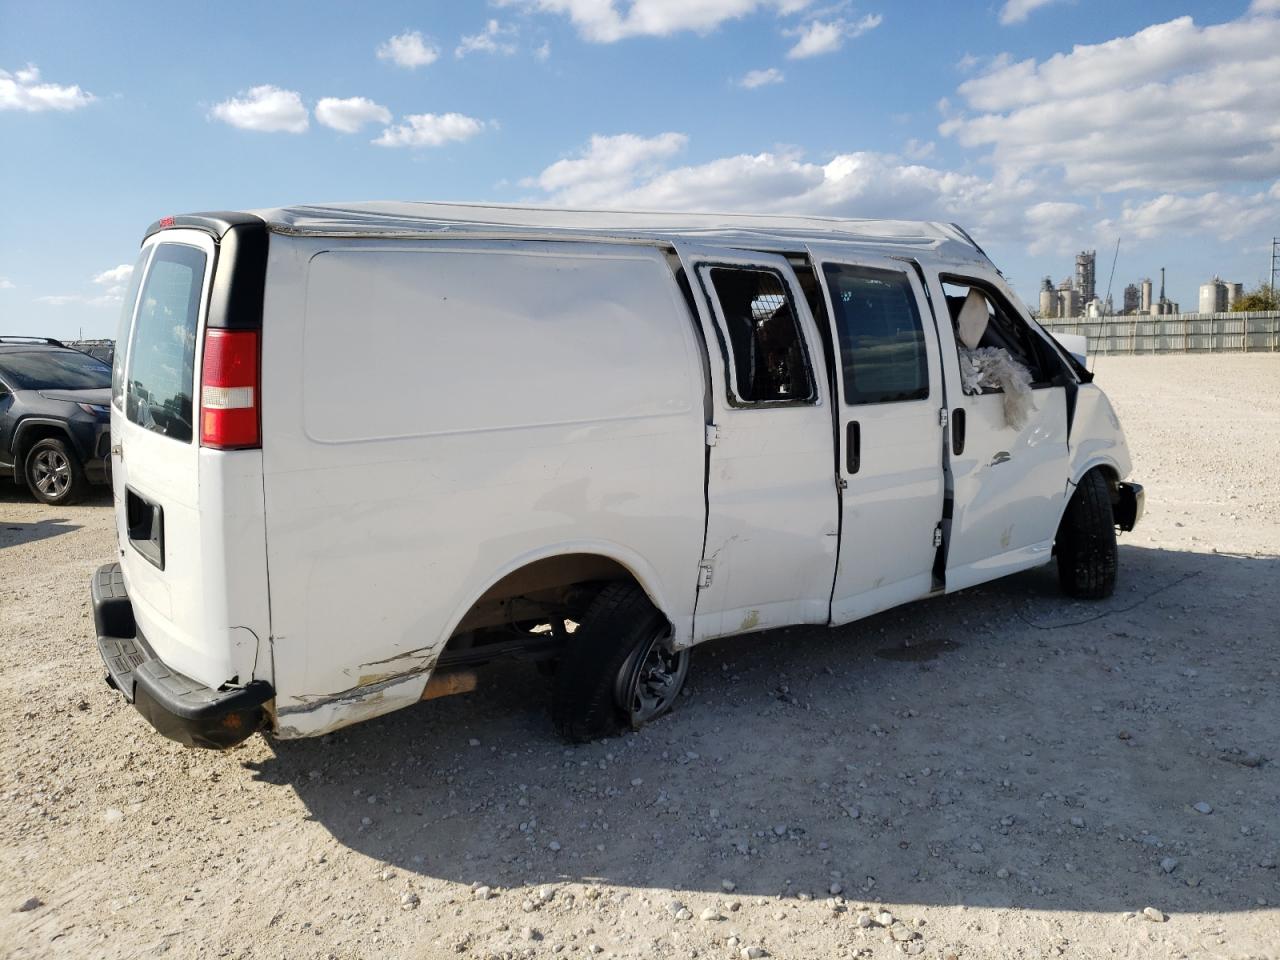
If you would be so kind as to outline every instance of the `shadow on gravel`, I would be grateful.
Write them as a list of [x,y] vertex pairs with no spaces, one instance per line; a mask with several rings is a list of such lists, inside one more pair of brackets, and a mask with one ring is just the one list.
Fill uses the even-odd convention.
[[43,510],[63,512],[76,510],[85,507],[111,506],[112,494],[110,485],[92,485],[83,499],[76,504],[64,506],[51,506],[42,504],[34,498],[27,487],[6,479],[0,479],[0,505],[7,504],[24,505]]
[[80,529],[80,525],[69,523],[65,516],[56,518],[44,519],[31,523],[0,520],[0,549],[36,542]]
[[[258,778],[295,788],[313,816],[341,843],[400,869],[447,880],[506,888],[579,880],[720,894],[726,880],[741,894],[827,897],[836,888],[849,900],[1075,910],[1245,910],[1280,901],[1280,828],[1274,807],[1280,792],[1280,677],[1274,652],[1280,560],[1124,547],[1120,590],[1100,605],[1062,598],[1052,567],[884,614],[837,630],[798,628],[707,644],[696,651],[688,696],[676,713],[638,734],[572,748],[553,737],[547,715],[550,690],[532,669],[493,668],[476,694],[432,702],[312,741],[273,743],[275,756],[257,767]],[[877,653],[917,647],[934,656]]]

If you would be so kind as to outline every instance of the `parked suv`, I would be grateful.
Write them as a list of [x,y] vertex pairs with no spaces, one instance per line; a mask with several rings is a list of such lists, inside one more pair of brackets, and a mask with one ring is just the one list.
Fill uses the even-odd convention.
[[480,683],[480,666],[505,657],[554,665],[553,722],[566,738],[583,741],[650,722],[677,703],[697,643],[795,624],[842,625],[901,604],[965,588],[1053,561],[1068,595],[1106,598],[1117,581],[1117,532],[1137,523],[1143,501],[1116,413],[1086,367],[1036,324],[985,253],[955,224],[791,217],[593,212],[455,205],[373,203],[168,217],[147,231],[121,320],[111,399],[118,549],[91,584],[99,650],[112,682],[160,732],[185,743],[226,748],[265,728],[283,738],[313,736]]
[[0,472],[11,472],[15,481],[26,485],[37,500],[50,504],[67,504],[82,498],[91,484],[109,484],[110,365],[50,338],[0,336]]

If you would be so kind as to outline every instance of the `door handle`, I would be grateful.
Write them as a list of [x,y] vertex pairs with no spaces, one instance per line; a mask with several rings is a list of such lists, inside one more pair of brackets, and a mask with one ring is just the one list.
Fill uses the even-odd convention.
[[851,474],[857,473],[860,467],[860,424],[856,421],[848,421],[846,437],[846,458],[847,472]]
[[951,411],[952,425],[952,445],[953,455],[959,456],[963,454],[966,436],[966,416],[964,408]]

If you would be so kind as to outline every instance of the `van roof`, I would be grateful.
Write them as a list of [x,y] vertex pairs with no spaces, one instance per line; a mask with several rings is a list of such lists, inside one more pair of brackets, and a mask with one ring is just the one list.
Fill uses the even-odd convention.
[[563,239],[709,242],[742,246],[760,250],[794,250],[806,243],[846,243],[934,251],[954,259],[989,261],[981,249],[959,225],[925,221],[850,219],[805,216],[559,209],[551,207],[465,203],[375,201],[307,205],[252,211],[276,233],[309,236],[439,237],[443,235]]

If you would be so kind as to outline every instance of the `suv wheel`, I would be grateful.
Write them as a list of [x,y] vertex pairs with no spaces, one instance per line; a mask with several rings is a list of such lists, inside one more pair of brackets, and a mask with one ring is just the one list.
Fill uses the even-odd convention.
[[637,729],[672,709],[688,674],[690,656],[688,648],[678,651],[670,649],[670,625],[637,585],[619,582],[606,586],[588,608],[558,665],[552,717],[559,734],[572,741],[583,742],[617,733],[625,728]]
[[36,442],[27,453],[24,473],[26,482],[34,497],[43,503],[57,505],[72,503],[82,498],[87,486],[87,481],[78,459],[63,439],[47,438]]
[[1115,587],[1117,567],[1117,538],[1109,482],[1099,470],[1092,470],[1084,476],[1073,495],[1061,523],[1056,540],[1057,559],[1060,585],[1069,596],[1085,599],[1101,599],[1111,596]]

